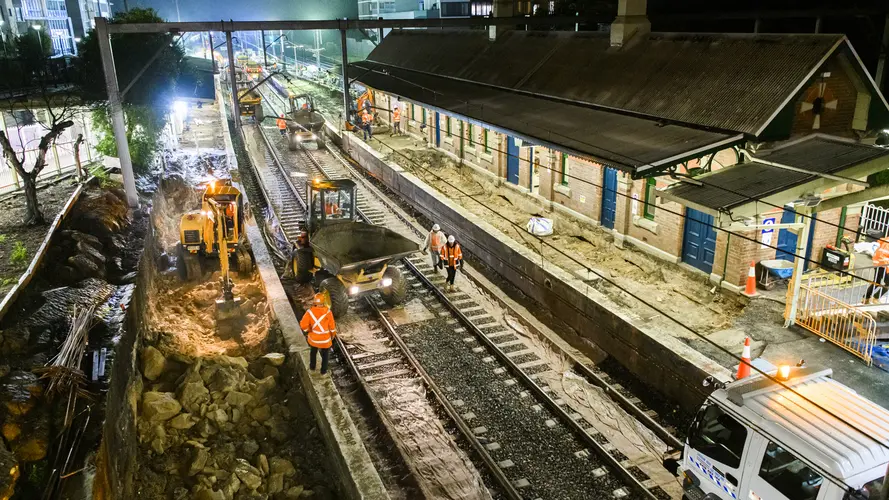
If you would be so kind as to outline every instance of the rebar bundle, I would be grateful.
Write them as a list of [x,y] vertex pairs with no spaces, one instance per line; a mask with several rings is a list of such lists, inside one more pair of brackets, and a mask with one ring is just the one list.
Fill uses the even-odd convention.
[[46,394],[49,400],[58,395],[69,397],[76,395],[82,397],[88,396],[88,392],[83,387],[87,379],[81,368],[81,362],[88,343],[88,333],[97,321],[95,317],[95,306],[81,307],[75,305],[72,311],[69,330],[67,335],[60,347],[59,351],[49,362],[46,366],[34,371],[41,375],[41,379],[48,379]]

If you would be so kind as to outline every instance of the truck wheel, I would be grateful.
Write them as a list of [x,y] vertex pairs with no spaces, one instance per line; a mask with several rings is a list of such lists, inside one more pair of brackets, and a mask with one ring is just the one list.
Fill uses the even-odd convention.
[[295,280],[299,283],[309,283],[312,279],[311,269],[314,267],[314,258],[312,248],[301,248],[297,250],[294,264],[295,266],[294,272]]
[[407,283],[401,271],[395,267],[389,266],[382,277],[392,279],[391,285],[381,289],[381,295],[385,302],[391,306],[395,306],[402,303],[406,297],[407,293]]
[[320,289],[320,284],[327,279],[335,276],[323,269],[318,269],[314,274],[313,280],[315,289]]
[[180,278],[184,281],[193,281],[197,279],[202,275],[201,264],[199,256],[186,251],[180,244],[177,262],[177,267]]
[[264,117],[262,104],[257,104],[255,107],[254,111],[254,115],[256,120],[258,124],[262,121]]
[[241,278],[249,278],[252,274],[254,267],[254,263],[252,257],[249,252],[245,251],[239,249],[236,253],[236,260],[238,273]]
[[288,149],[291,151],[297,151],[299,148],[299,143],[297,140],[297,134],[293,133],[288,133]]
[[330,299],[331,309],[335,319],[345,315],[348,310],[349,304],[348,296],[345,288],[337,277],[330,277],[321,282],[320,289],[321,293],[327,293]]
[[317,149],[322,150],[326,148],[326,142],[324,137],[323,130],[319,130],[316,134],[316,143]]

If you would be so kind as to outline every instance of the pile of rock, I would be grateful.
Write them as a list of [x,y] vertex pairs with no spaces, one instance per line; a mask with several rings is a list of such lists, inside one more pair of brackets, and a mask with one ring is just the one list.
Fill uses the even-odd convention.
[[283,354],[270,354],[249,364],[243,357],[219,356],[187,363],[167,358],[155,347],[146,347],[141,354],[143,375],[148,381],[141,395],[141,408],[138,429],[140,444],[148,457],[149,469],[158,475],[143,475],[141,494],[157,493],[164,497],[172,494],[174,498],[206,500],[227,500],[241,498],[295,499],[311,496],[311,491],[296,483],[297,470],[286,456],[291,444],[291,415],[281,390],[277,390],[278,368],[284,361]]

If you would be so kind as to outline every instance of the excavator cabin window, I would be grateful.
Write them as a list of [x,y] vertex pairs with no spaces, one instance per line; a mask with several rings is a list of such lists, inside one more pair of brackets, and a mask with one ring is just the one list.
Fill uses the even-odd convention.
[[311,111],[312,109],[311,103],[309,99],[305,96],[301,96],[293,98],[293,106],[294,110],[298,111],[303,110]]

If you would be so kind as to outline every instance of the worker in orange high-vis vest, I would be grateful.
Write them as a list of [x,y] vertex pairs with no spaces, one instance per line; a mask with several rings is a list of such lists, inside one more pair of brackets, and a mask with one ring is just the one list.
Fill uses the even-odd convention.
[[364,134],[363,136],[365,141],[372,137],[372,125],[373,117],[368,111],[364,111],[361,117],[362,123],[362,127]]
[[332,312],[325,304],[324,295],[316,294],[313,300],[313,305],[304,315],[300,323],[300,327],[306,335],[310,349],[310,370],[315,370],[317,354],[321,352],[321,375],[327,374],[329,355],[333,339],[336,335],[335,321]]
[[393,123],[393,135],[401,135],[401,114],[400,109],[397,105],[393,111],[392,119]]
[[432,266],[436,271],[441,269],[444,266],[440,256],[442,247],[446,244],[446,238],[445,233],[441,231],[440,227],[437,223],[432,226],[431,231],[427,234],[422,247],[424,254],[428,251],[431,253],[431,260]]
[[282,136],[286,136],[287,125],[286,123],[285,116],[282,112],[279,117],[276,121],[277,127],[278,128],[281,135]]
[[463,262],[463,256],[461,247],[456,241],[454,236],[450,235],[447,239],[447,243],[441,248],[440,257],[447,271],[447,277],[445,287],[446,291],[455,291],[454,283],[458,265],[462,270]]
[[886,291],[889,284],[889,253],[889,237],[884,237],[879,240],[879,245],[873,256],[873,263],[876,269],[873,281],[868,287],[865,294],[866,303],[879,303],[879,299]]

